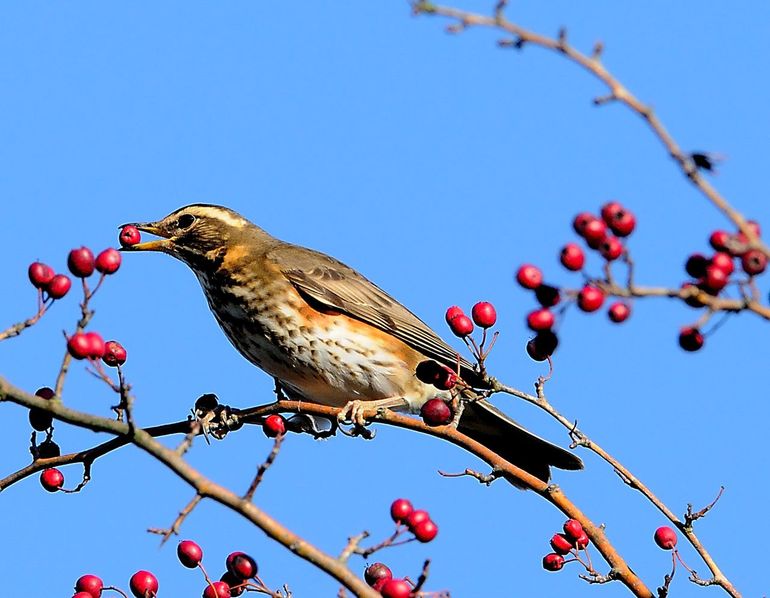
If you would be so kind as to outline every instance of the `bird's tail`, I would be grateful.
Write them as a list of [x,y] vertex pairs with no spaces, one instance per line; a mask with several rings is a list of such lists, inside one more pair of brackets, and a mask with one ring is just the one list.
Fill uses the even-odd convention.
[[[486,400],[480,400],[466,404],[457,429],[482,444],[513,464],[545,482],[550,479],[550,466],[568,470],[578,470],[584,468],[581,459],[574,454],[543,439],[529,432]],[[507,478],[514,485],[522,487],[515,479]]]

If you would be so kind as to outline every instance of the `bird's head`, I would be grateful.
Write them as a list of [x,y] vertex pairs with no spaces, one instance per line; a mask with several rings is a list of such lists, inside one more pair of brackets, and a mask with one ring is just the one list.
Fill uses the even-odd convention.
[[245,240],[265,233],[234,211],[221,206],[202,204],[194,204],[180,208],[158,221],[132,224],[141,231],[155,235],[162,238],[124,247],[123,251],[157,251],[169,254],[184,262],[195,271],[207,270],[218,267],[230,248],[243,245]]

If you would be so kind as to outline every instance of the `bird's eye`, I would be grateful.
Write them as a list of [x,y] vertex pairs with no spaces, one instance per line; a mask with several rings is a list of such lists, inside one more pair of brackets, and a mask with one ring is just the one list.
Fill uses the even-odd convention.
[[186,229],[190,227],[194,223],[196,219],[194,215],[188,214],[184,214],[178,218],[176,225],[180,229]]

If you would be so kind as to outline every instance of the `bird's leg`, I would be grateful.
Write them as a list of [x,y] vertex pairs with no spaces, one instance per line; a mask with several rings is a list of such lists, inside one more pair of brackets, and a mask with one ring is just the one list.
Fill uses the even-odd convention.
[[354,436],[361,435],[368,439],[374,438],[374,433],[366,429],[367,422],[364,416],[364,412],[369,409],[379,409],[399,407],[408,407],[408,403],[405,399],[397,397],[393,398],[380,399],[372,401],[353,400],[347,403],[342,409],[337,417],[338,426],[344,423],[353,423],[353,428],[349,432],[340,427],[340,431],[347,435]]

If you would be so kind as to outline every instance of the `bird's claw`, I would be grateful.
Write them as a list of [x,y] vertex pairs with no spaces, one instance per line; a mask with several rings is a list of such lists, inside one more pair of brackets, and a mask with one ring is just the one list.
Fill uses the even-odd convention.
[[[358,400],[354,400],[347,403],[342,409],[337,416],[337,422],[340,432],[350,437],[361,436],[368,440],[374,438],[375,432],[367,428],[367,422],[364,416],[366,406],[364,402]],[[349,429],[345,429],[344,424],[353,424]]]

